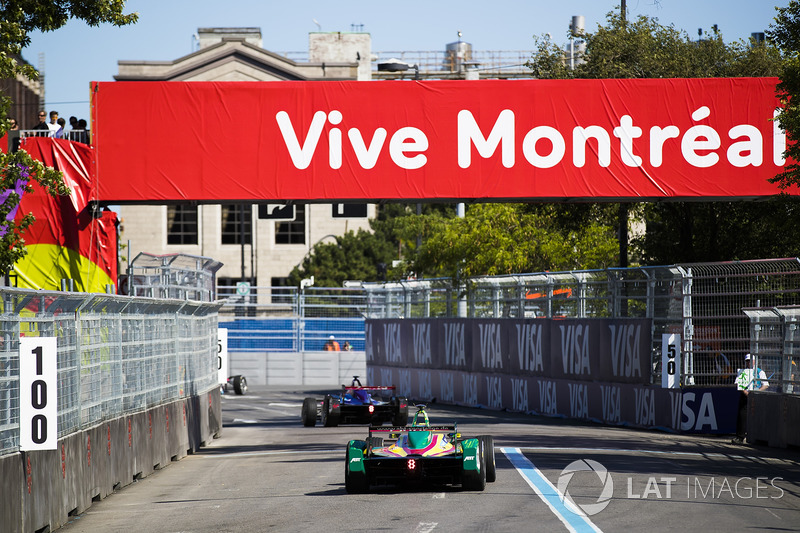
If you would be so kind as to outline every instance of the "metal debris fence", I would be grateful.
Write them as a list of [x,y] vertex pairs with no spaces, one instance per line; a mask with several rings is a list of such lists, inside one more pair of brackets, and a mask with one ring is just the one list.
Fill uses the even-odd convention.
[[365,339],[364,307],[367,301],[366,293],[360,288],[326,288],[308,287],[301,291],[294,287],[251,287],[246,295],[237,294],[234,286],[218,286],[218,294],[224,304],[219,312],[220,326],[228,329],[228,349],[232,352],[298,352],[322,350],[330,335],[334,335],[341,346],[346,340],[354,350],[363,351]]
[[[625,317],[652,318],[651,382],[661,383],[661,334],[679,333],[682,340],[682,386],[732,386],[737,369],[742,368],[745,353],[752,352],[770,369],[772,390],[787,390],[783,374],[792,365],[787,356],[800,353],[800,340],[783,342],[783,330],[772,333],[780,338],[767,347],[765,338],[755,339],[745,308],[800,305],[800,261],[794,258],[615,269],[553,272],[474,278],[455,288],[450,279],[409,280],[381,283],[350,283],[344,288],[320,288],[254,287],[247,297],[235,295],[233,288],[219,288],[219,293],[228,295],[220,312],[221,327],[228,327],[232,351],[300,351],[320,348],[329,333],[349,340],[363,350],[363,319],[368,318],[434,318],[443,317],[510,318],[562,318]],[[283,325],[274,327],[277,318],[284,319]]]
[[159,300],[98,294],[23,290],[4,287],[0,291],[0,455],[18,451],[20,412],[19,376],[19,340],[21,336],[57,337],[58,431],[59,438],[108,420],[213,389],[217,384],[217,319],[218,304],[185,300]]

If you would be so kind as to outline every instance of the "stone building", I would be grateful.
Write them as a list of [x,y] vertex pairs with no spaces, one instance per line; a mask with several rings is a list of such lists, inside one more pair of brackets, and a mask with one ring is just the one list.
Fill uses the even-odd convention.
[[[275,206],[252,204],[233,204],[222,202],[217,205],[121,205],[118,210],[122,221],[120,243],[131,246],[123,253],[132,259],[140,252],[155,254],[182,253],[210,257],[225,264],[217,274],[219,286],[232,286],[241,280],[263,287],[283,285],[291,270],[303,260],[316,243],[352,230],[369,229],[368,219],[375,216],[375,205],[361,206],[361,216],[366,206],[366,217],[343,218],[340,204],[295,204],[292,220],[274,220]],[[186,56],[166,61],[119,61],[116,81],[318,81],[369,80],[371,73],[370,35],[366,33],[310,33],[307,61],[299,62],[263,49],[260,28],[200,28],[195,36],[196,50]]]

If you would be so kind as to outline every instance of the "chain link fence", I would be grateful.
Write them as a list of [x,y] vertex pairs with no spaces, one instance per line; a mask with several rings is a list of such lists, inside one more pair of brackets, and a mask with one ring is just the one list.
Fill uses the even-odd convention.
[[682,340],[682,386],[732,386],[737,370],[744,367],[744,354],[761,352],[761,360],[777,385],[792,364],[786,362],[786,352],[798,353],[795,343],[784,340],[784,333],[778,324],[772,334],[777,336],[768,349],[764,329],[756,345],[745,308],[800,305],[800,263],[797,258],[781,259],[525,274],[473,278],[456,288],[450,279],[409,280],[380,283],[356,283],[344,288],[321,288],[253,287],[247,295],[237,295],[234,287],[219,287],[219,295],[226,295],[220,314],[221,327],[228,327],[230,351],[294,351],[321,350],[328,335],[335,335],[340,342],[347,340],[358,350],[363,349],[364,318],[432,318],[455,317],[494,318],[608,318],[631,317],[652,319],[651,382],[658,383],[661,378],[661,335],[678,333]]
[[800,393],[800,373],[797,366],[800,361],[800,335],[797,327],[800,320],[800,306],[791,306],[745,308],[744,312],[749,317],[751,352],[753,356],[753,368],[763,370],[771,389],[794,394]]
[[58,422],[58,438],[63,437],[105,421],[210,390],[217,385],[217,328],[219,304],[205,302],[132,298],[101,294],[51,292],[1,288],[0,293],[0,455],[17,451],[19,444],[20,398],[19,389],[19,340],[22,336],[53,337],[57,338]]
[[322,350],[330,335],[334,336],[342,347],[346,341],[353,350],[363,351],[365,339],[364,317],[365,293],[361,288],[327,288],[307,287],[302,290],[292,287],[247,287],[247,294],[238,294],[235,286],[219,286],[218,291],[223,305],[219,312],[220,326],[228,329],[228,350],[234,352],[301,352]]

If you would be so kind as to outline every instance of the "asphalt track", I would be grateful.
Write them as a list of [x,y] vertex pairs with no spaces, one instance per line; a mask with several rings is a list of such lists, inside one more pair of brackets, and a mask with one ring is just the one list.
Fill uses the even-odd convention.
[[800,531],[800,451],[730,445],[730,437],[684,436],[501,412],[429,404],[432,424],[457,422],[462,435],[493,434],[497,461],[497,480],[480,493],[448,487],[382,490],[360,495],[348,495],[344,487],[344,450],[348,440],[367,436],[364,426],[302,428],[299,414],[304,396],[322,397],[324,390],[253,387],[246,396],[224,395],[222,405],[224,433],[201,450],[95,503],[61,530],[67,532],[126,532],[397,531],[401,532],[658,531]]

